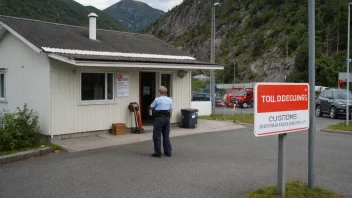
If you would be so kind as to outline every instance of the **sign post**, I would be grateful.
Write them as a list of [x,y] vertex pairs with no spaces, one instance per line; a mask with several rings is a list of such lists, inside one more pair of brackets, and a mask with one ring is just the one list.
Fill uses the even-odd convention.
[[255,87],[255,103],[254,107],[255,111],[254,120],[255,118],[254,127],[254,133],[256,137],[272,135],[278,135],[278,175],[277,188],[280,195],[285,195],[285,187],[286,173],[285,169],[286,157],[286,145],[287,133],[302,131],[309,129],[309,85],[305,83],[258,83]]
[[285,133],[283,134],[279,134],[278,137],[279,137],[278,142],[278,150],[279,148],[278,157],[278,177],[277,186],[278,192],[280,195],[284,195],[285,193],[285,186],[286,176],[285,178],[286,169],[285,165],[286,161],[286,140],[287,134]]

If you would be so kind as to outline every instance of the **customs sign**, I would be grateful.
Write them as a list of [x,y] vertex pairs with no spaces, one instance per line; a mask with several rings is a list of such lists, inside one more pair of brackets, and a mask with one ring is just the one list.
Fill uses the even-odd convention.
[[309,129],[309,85],[306,83],[258,83],[255,87],[255,98],[254,133],[256,137],[260,136],[275,135],[279,134],[305,130]]

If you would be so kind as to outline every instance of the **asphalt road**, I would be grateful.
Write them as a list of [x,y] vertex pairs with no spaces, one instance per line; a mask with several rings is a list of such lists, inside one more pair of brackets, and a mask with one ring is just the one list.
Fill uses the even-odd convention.
[[[152,146],[152,141],[72,154],[64,153],[0,166],[0,197],[9,198],[16,197],[61,197],[80,197],[85,198],[96,197],[234,197],[262,187],[276,184],[277,168],[277,136],[262,137],[258,138],[254,137],[252,129],[249,128],[237,131],[229,131],[172,138],[174,152],[171,158],[163,157],[159,159],[150,157]],[[317,132],[316,137],[316,183],[321,186],[352,197],[352,136]],[[298,180],[307,181],[307,152],[308,134],[303,132],[288,134],[287,143],[287,180]],[[319,118],[317,123],[336,122],[327,118]]]

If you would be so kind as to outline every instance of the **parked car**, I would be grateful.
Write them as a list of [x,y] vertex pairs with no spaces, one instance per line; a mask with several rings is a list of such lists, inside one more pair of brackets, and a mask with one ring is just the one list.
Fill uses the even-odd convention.
[[207,94],[194,94],[192,97],[192,101],[208,101],[209,100],[207,96]]
[[[320,117],[324,114],[329,114],[330,118],[335,119],[340,115],[345,115],[346,113],[347,97],[347,90],[345,89],[325,88],[327,89],[324,89],[316,100],[315,114]],[[352,109],[351,102],[348,102],[348,105],[350,105],[350,112]],[[352,99],[352,95],[350,91],[349,92],[349,98]]]
[[215,100],[215,105],[218,106],[223,106],[222,98],[220,97],[216,97]]

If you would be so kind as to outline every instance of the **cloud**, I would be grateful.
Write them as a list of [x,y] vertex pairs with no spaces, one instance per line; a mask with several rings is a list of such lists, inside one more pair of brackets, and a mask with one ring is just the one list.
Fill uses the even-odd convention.
[[[162,10],[166,12],[169,10],[170,10],[177,5],[178,5],[184,0],[137,0],[146,3],[152,7],[158,9]],[[114,4],[120,0],[98,0],[100,1],[94,0],[75,0],[85,6],[90,5],[96,7],[101,10],[106,8]]]

